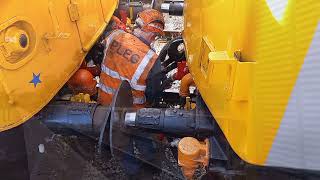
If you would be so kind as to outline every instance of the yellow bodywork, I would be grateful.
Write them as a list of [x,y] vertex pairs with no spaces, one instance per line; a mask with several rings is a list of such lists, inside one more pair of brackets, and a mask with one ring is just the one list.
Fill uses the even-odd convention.
[[118,3],[118,0],[47,0],[43,1],[35,0],[1,0],[0,5],[0,95],[0,132],[17,126],[26,121],[43,108],[54,96],[81,64],[88,51],[92,46],[103,31],[112,15]]
[[269,0],[185,0],[185,26],[184,37],[187,49],[188,65],[203,98],[233,149],[241,158],[250,163],[261,165],[265,165],[270,150],[285,111],[292,91],[319,22],[320,14],[320,0],[285,0],[281,1]]

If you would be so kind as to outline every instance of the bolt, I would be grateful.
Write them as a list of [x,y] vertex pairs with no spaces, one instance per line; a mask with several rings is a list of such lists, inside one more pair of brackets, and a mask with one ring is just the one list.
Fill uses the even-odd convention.
[[25,34],[21,34],[19,40],[20,45],[23,49],[24,48],[28,45],[28,38]]
[[241,51],[239,50],[238,50],[234,52],[234,58],[240,61],[241,61],[242,57],[241,55]]

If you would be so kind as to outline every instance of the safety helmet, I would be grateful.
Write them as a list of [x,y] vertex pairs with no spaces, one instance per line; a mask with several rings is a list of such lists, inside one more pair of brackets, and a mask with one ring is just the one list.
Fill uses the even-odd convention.
[[141,12],[137,15],[136,23],[140,29],[146,32],[151,32],[158,33],[161,35],[163,35],[164,25],[165,24],[164,19],[162,13],[156,10],[152,9],[148,9]]

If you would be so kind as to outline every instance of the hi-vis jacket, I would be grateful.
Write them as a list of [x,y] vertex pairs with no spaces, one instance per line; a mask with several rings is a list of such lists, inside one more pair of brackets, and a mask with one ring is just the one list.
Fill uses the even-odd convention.
[[124,32],[123,30],[114,30],[105,40],[105,46],[106,46],[104,54],[105,56],[101,65],[101,71],[99,87],[99,94],[98,101],[103,105],[107,105],[111,104],[113,95],[120,84],[122,80],[127,80],[130,84],[133,90],[133,102],[135,105],[142,106],[145,104],[146,100],[145,94],[146,86],[146,80],[149,72],[153,66],[157,58],[157,56],[153,50],[132,34]]

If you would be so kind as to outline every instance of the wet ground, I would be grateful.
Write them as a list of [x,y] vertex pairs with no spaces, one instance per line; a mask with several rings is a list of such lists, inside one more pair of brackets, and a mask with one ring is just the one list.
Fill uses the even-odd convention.
[[28,162],[30,177],[31,180],[69,180],[73,179],[86,180],[94,180],[109,179],[114,180],[141,179],[167,180],[172,179],[182,179],[182,174],[172,153],[168,148],[164,150],[165,158],[162,159],[161,168],[157,168],[147,165],[142,166],[137,176],[133,177],[127,175],[118,159],[111,156],[109,149],[107,146],[103,148],[102,152],[98,151],[96,139],[89,136],[78,134],[74,132],[60,134],[52,131],[37,120],[32,120],[24,125],[24,132],[26,147],[28,154]]
[[[95,142],[83,137],[69,136],[64,136],[58,135],[54,137],[54,138],[50,147],[50,151],[44,156],[47,156],[45,161],[60,161],[57,163],[62,164],[50,168],[52,174],[48,177],[55,177],[54,179],[73,179],[69,176],[77,177],[83,180],[99,180],[103,179],[120,180],[132,179],[125,172],[122,168],[120,163],[118,159],[114,158],[107,151],[101,155],[97,151],[96,144]],[[134,179],[155,179],[153,180],[162,179],[164,180],[169,179],[180,179],[161,171],[162,170],[152,169],[152,167],[145,167],[141,169],[139,175]],[[180,173],[178,169],[168,169],[169,165],[168,166],[164,161],[163,165],[165,170],[174,171],[178,171],[175,173]],[[170,164],[170,166],[176,165],[176,161],[173,159],[171,159],[173,164]],[[61,165],[65,167],[61,169]],[[59,176],[61,178],[56,178]]]

